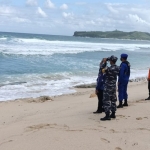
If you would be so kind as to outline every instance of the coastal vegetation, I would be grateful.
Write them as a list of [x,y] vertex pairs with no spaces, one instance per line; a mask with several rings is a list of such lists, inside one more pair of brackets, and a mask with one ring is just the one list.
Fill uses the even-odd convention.
[[99,38],[110,38],[123,39],[127,39],[142,40],[150,40],[150,33],[144,32],[135,31],[131,32],[125,32],[116,30],[114,31],[105,31],[107,32],[99,31],[78,31],[74,32],[74,35],[73,36],[80,37],[84,37]]

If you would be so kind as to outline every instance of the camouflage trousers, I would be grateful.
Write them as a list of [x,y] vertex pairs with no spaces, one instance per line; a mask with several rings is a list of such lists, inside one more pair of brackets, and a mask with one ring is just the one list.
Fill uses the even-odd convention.
[[105,88],[104,86],[103,97],[103,105],[105,112],[106,113],[110,113],[110,111],[113,112],[117,111],[116,110],[116,103],[117,99],[116,92],[116,85],[115,87],[113,86],[114,87],[110,86],[106,86]]

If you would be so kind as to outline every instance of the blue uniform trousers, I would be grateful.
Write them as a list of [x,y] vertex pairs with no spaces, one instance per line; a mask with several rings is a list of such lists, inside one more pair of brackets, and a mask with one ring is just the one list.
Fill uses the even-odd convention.
[[128,98],[127,89],[128,83],[120,83],[118,86],[118,93],[119,101],[127,100]]
[[98,98],[98,107],[97,111],[103,111],[103,90],[98,90],[97,96]]

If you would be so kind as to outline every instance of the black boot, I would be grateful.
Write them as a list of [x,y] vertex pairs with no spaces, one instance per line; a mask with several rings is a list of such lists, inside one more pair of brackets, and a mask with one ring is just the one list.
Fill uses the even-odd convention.
[[110,116],[110,118],[116,118],[115,112],[112,112]]
[[98,110],[95,112],[92,113],[95,114],[102,113],[104,111],[100,110]]
[[102,113],[103,112],[103,108],[102,107],[98,107],[96,112],[92,112],[95,114]]
[[100,119],[102,121],[111,120],[109,112],[108,114],[107,112],[105,117]]
[[146,99],[144,100],[150,100],[150,96]]
[[122,101],[119,101],[119,106],[118,104],[117,108],[123,108]]
[[126,106],[124,107],[128,106],[127,99],[125,99],[123,106]]
[[102,108],[102,112],[105,112],[104,108]]

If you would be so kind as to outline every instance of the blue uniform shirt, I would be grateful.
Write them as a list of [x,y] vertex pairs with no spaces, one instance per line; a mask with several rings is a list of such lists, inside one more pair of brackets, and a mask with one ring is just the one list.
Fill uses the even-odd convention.
[[122,62],[120,66],[120,69],[118,81],[120,83],[124,83],[124,84],[128,83],[130,76],[130,63],[126,61],[127,62]]
[[105,76],[106,75],[102,73],[102,69],[106,67],[107,63],[101,63],[100,65],[99,72],[97,80],[96,89],[96,90],[100,91],[98,90],[103,90],[104,88]]
[[102,90],[104,89],[105,76],[106,75],[101,72],[99,72],[97,80],[96,90],[99,90],[97,91]]

